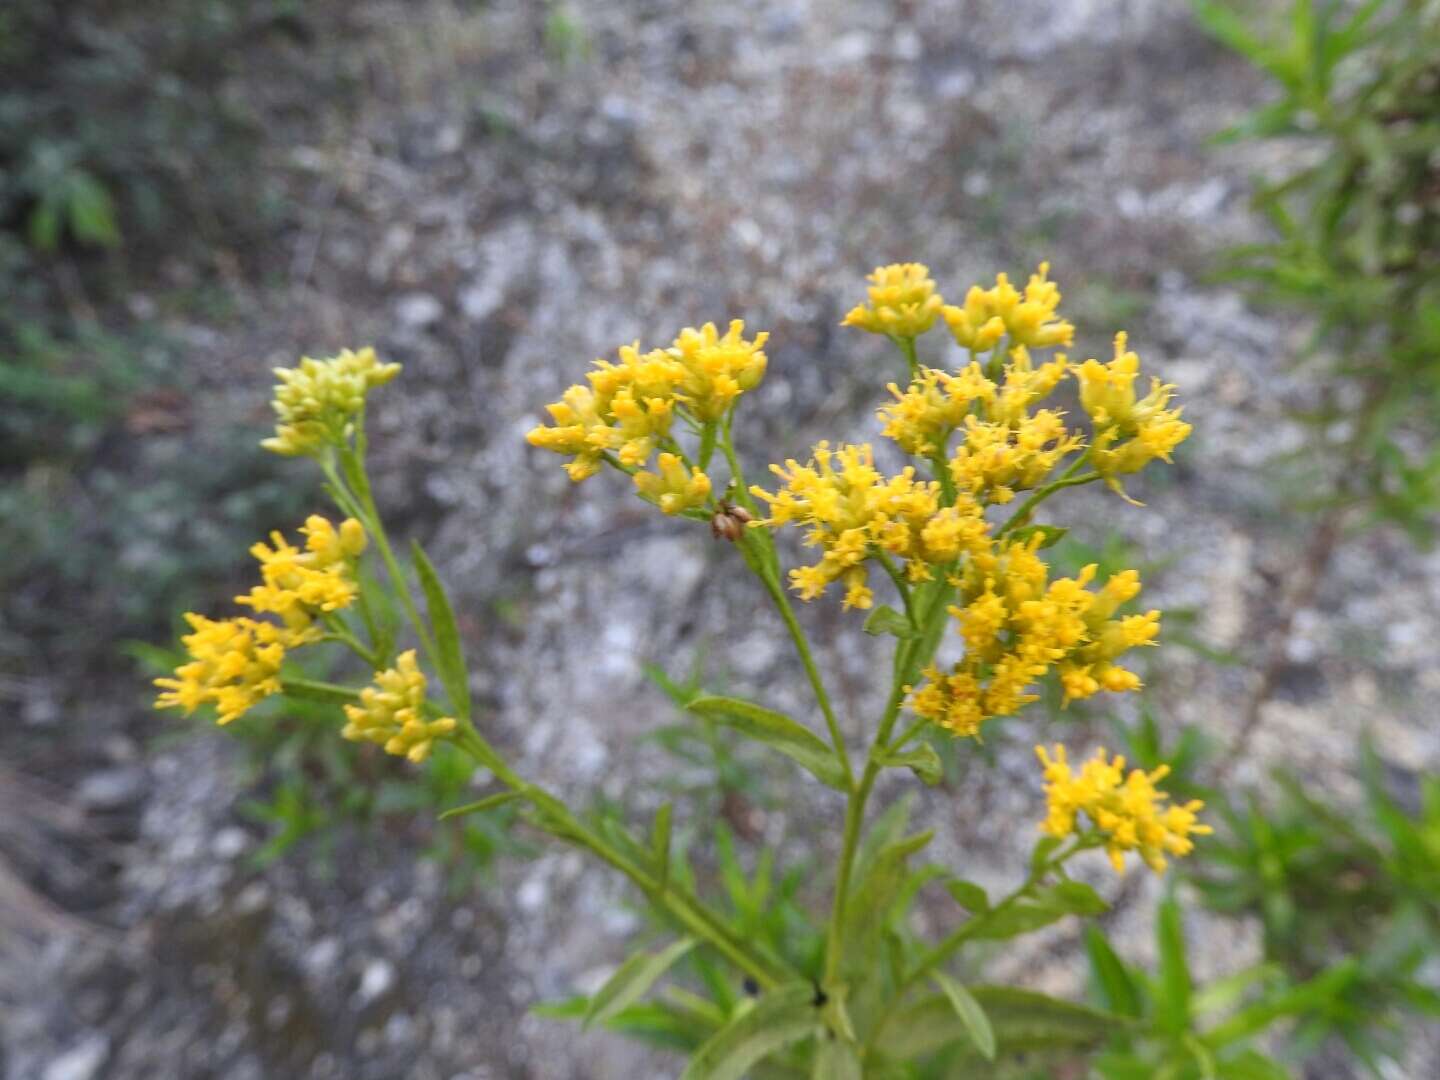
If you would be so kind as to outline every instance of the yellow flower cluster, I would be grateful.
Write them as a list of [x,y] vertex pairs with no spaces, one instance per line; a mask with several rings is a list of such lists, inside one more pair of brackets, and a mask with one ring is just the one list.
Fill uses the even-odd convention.
[[436,740],[452,735],[457,725],[456,719],[448,717],[427,721],[424,717],[427,679],[417,664],[415,650],[408,650],[397,657],[395,667],[376,672],[373,685],[361,690],[361,705],[346,704],[345,711],[348,722],[342,730],[342,737],[354,741],[366,741],[381,745],[387,753],[405,757],[417,764],[426,760]]
[[272,623],[243,618],[214,621],[194,612],[184,615],[193,632],[181,639],[191,659],[177,669],[173,678],[157,678],[154,684],[162,690],[155,704],[159,708],[179,708],[188,716],[204,704],[214,704],[221,725],[230,723],[266,697],[280,691],[279,670],[287,648],[293,639],[289,631]]
[[762,332],[751,341],[743,338],[744,322],[735,319],[723,336],[713,324],[682,330],[670,348],[641,353],[637,344],[620,348],[618,365],[599,359],[587,377],[589,385],[573,385],[562,396],[562,400],[546,406],[554,425],[534,427],[526,436],[530,445],[575,457],[565,467],[572,480],[579,481],[597,473],[609,454],[627,471],[645,465],[655,451],[667,442],[678,405],[702,423],[721,419],[741,393],[753,389],[764,376],[767,360],[762,348],[769,335]]
[[1114,620],[1117,606],[1139,593],[1138,575],[1132,570],[1115,575],[1097,593],[1086,589],[1097,573],[1092,563],[1075,578],[1049,579],[1049,568],[1037,553],[1039,536],[1027,541],[1013,541],[973,554],[958,579],[962,602],[949,609],[966,644],[965,656],[946,673],[933,665],[924,672],[926,682],[911,695],[910,706],[916,714],[960,736],[978,736],[985,719],[1012,715],[1037,697],[1030,688],[1053,668],[1057,670],[1068,701],[1106,690],[1119,691],[1139,688],[1139,678],[1113,662],[1131,647],[1152,643],[1158,629],[1159,611]]
[[680,362],[686,373],[681,386],[681,400],[701,421],[715,421],[721,419],[741,393],[755,388],[764,377],[768,360],[762,349],[769,336],[768,332],[758,333],[752,342],[743,338],[744,324],[742,320],[733,320],[722,337],[713,323],[708,323],[698,330],[686,327],[676,338],[670,351]]
[[278,420],[275,437],[261,441],[264,448],[286,456],[312,455],[329,445],[339,445],[345,438],[350,424],[362,409],[369,390],[389,382],[401,371],[401,364],[380,364],[373,348],[367,347],[358,351],[344,350],[336,357],[323,360],[303,358],[297,367],[274,369],[278,379],[272,404]]
[[1135,769],[1125,776],[1123,755],[1110,760],[1103,748],[1075,774],[1068,763],[1064,746],[1056,745],[1053,759],[1041,745],[1035,749],[1043,766],[1048,813],[1040,831],[1058,838],[1078,833],[1077,816],[1083,813],[1105,837],[1105,846],[1117,874],[1124,871],[1126,851],[1135,851],[1156,874],[1164,872],[1168,855],[1182,857],[1193,851],[1193,836],[1210,834],[1213,830],[1196,819],[1204,804],[1196,799],[1182,805],[1164,805],[1169,797],[1155,786],[1170,773],[1164,765],[1150,772]]
[[871,332],[901,338],[913,338],[930,329],[943,306],[943,299],[938,292],[926,266],[917,262],[877,267],[869,276],[868,303],[855,306],[844,318],[841,325],[851,326]]
[[301,529],[307,545],[303,552],[287,542],[279,532],[272,534],[273,547],[259,542],[251,549],[261,566],[262,583],[235,601],[260,613],[278,614],[281,624],[242,617],[214,621],[193,612],[184,616],[194,631],[182,639],[190,659],[169,678],[156,679],[158,708],[180,708],[188,715],[205,703],[216,705],[220,724],[229,723],[269,695],[280,691],[279,671],[287,651],[320,639],[320,630],[314,623],[319,614],[347,608],[356,598],[355,560],[366,546],[365,530],[352,518],[337,527],[320,515],[312,515]]
[[1191,426],[1180,419],[1182,408],[1166,409],[1175,387],[1152,377],[1150,393],[1137,401],[1134,384],[1140,368],[1137,354],[1127,349],[1127,336],[1123,331],[1115,336],[1115,358],[1105,365],[1094,359],[1087,360],[1076,370],[1082,406],[1089,415],[1095,428],[1090,453],[1091,462],[1112,488],[1122,491],[1117,476],[1137,472],[1156,457],[1169,462],[1171,452],[1191,433]]
[[662,452],[657,459],[658,473],[643,471],[635,473],[633,479],[641,496],[655,503],[668,516],[705,505],[711,493],[711,482],[708,476],[698,468],[688,468],[677,455]]
[[1031,276],[1022,295],[1010,282],[1006,273],[998,274],[995,286],[987,290],[973,285],[967,293],[964,306],[945,305],[940,313],[958,343],[973,352],[989,351],[1008,335],[1010,344],[1038,348],[1072,344],[1074,330],[1070,322],[1055,317],[1061,297],[1057,284],[1048,280],[1049,263],[1041,263],[1037,272]]
[[822,549],[819,563],[791,570],[791,583],[806,601],[822,595],[830,583],[843,578],[846,586],[845,607],[869,608],[873,602],[864,562],[882,552],[906,560],[910,580],[925,580],[931,576],[930,566],[951,562],[964,551],[985,544],[985,523],[978,505],[967,503],[942,508],[939,483],[917,480],[913,467],[889,478],[876,469],[870,445],[843,445],[833,451],[823,442],[815,447],[812,463],[803,466],[793,459],[771,469],[785,485],[774,495],[757,486],[751,492],[769,504],[770,516],[755,525],[776,526],[791,523],[808,528],[806,544]]
[[886,387],[896,400],[880,408],[877,415],[884,424],[883,433],[911,455],[925,458],[945,453],[950,435],[976,410],[986,410],[995,401],[997,389],[993,381],[985,376],[979,364],[973,362],[956,374],[923,366],[904,393],[893,382]]
[[1084,444],[1080,436],[1067,431],[1061,413],[1052,410],[1030,411],[1033,405],[1050,394],[1069,369],[1064,355],[1035,367],[1025,346],[1013,348],[1001,384],[989,378],[975,361],[953,374],[923,366],[904,393],[894,383],[888,388],[895,400],[878,410],[884,433],[909,454],[924,457],[945,456],[952,434],[963,428],[966,436],[947,466],[957,486],[989,504],[1010,502],[1016,491],[1037,486],[1063,457]]
[[1049,475],[1059,461],[1082,444],[1080,436],[1068,433],[1060,413],[1052,410],[1041,410],[1032,415],[1025,415],[1014,425],[979,420],[972,415],[966,418],[965,439],[949,462],[949,472],[958,488],[990,503],[1003,504],[1013,500],[1016,491],[1034,488]]
[[271,533],[272,546],[259,542],[252,546],[251,553],[260,563],[262,582],[247,594],[235,598],[236,603],[252,608],[256,612],[277,614],[292,631],[303,631],[310,627],[318,613],[345,609],[354,601],[358,588],[354,572],[354,562],[367,545],[363,526],[353,518],[344,520],[338,529],[328,520],[318,515],[311,515],[299,530],[306,539],[303,551],[288,542],[279,531]]

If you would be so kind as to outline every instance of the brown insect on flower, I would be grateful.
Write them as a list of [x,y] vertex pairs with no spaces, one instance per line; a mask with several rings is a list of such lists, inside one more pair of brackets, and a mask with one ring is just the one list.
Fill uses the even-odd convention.
[[752,514],[743,507],[725,501],[721,501],[711,519],[711,530],[715,539],[737,542],[743,534],[745,527],[754,519]]

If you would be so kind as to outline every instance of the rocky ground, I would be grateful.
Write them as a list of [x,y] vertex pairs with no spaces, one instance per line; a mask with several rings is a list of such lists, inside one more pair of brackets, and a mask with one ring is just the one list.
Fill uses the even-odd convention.
[[[1141,552],[1154,605],[1196,616],[1190,633],[1209,648],[1251,655],[1308,531],[1268,463],[1302,440],[1285,411],[1310,391],[1287,367],[1298,333],[1204,276],[1224,246],[1256,235],[1246,200],[1250,174],[1273,166],[1271,147],[1209,148],[1206,137],[1262,99],[1262,84],[1194,27],[1181,1],[987,2],[573,3],[559,25],[538,5],[453,6],[363,0],[369,82],[360,113],[324,140],[283,149],[310,211],[265,282],[238,291],[238,318],[169,328],[191,337],[213,411],[261,410],[272,364],[370,341],[406,367],[373,419],[380,503],[427,544],[458,593],[486,727],[527,772],[580,803],[602,794],[641,814],[655,805],[673,761],[639,737],[674,718],[641,665],[684,671],[703,653],[710,676],[803,716],[812,706],[780,632],[730,552],[700,528],[659,518],[609,477],[574,486],[521,436],[590,359],[629,341],[666,342],[679,326],[739,316],[772,332],[770,376],[743,411],[739,438],[752,471],[828,439],[874,435],[873,410],[895,368],[880,343],[836,326],[876,263],[923,260],[952,296],[1003,267],[1018,275],[1048,257],[1081,332],[1077,353],[1108,355],[1110,332],[1124,324],[1150,370],[1177,384],[1197,433],[1168,477],[1145,482],[1145,509],[1079,496],[1066,505],[1090,543],[1118,531]],[[398,835],[352,835],[328,878],[297,858],[251,870],[257,828],[238,812],[237,746],[222,734],[179,738],[131,692],[79,712],[100,733],[78,775],[28,780],[11,820],[55,833],[40,894],[86,897],[41,911],[32,943],[12,941],[0,978],[0,1063],[13,1080],[184,1078],[592,1078],[673,1075],[674,1060],[527,1014],[528,1005],[596,986],[640,923],[624,890],[608,875],[558,847],[500,864],[493,881],[456,899]],[[1440,740],[1422,703],[1434,691],[1440,562],[1382,531],[1345,546],[1291,635],[1285,678],[1236,780],[1253,780],[1281,759],[1346,794],[1356,736],[1371,729],[1389,762],[1410,772],[1440,766]],[[1041,798],[1029,746],[1056,729],[1027,718],[994,735],[995,766],[922,798],[918,813],[941,830],[931,855],[984,882],[1012,882]],[[1165,724],[1232,734],[1252,673],[1173,644],[1154,667],[1152,699]],[[828,600],[803,612],[855,736],[879,707],[876,645]],[[790,851],[834,833],[835,800],[801,788],[752,814],[756,836]],[[998,961],[991,971],[1060,990],[1073,983],[1076,956],[1043,952]],[[1234,969],[1251,945],[1211,938],[1196,961],[1211,972]],[[195,430],[150,437],[152,462],[196,450]],[[73,684],[47,698],[74,710]],[[1103,733],[1103,708],[1080,718]]]

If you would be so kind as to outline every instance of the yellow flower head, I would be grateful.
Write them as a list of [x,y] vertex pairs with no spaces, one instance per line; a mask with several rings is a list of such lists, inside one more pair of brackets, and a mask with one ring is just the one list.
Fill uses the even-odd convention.
[[1125,758],[1117,755],[1111,761],[1103,749],[1083,765],[1078,775],[1071,770],[1064,747],[1056,744],[1053,759],[1041,745],[1035,748],[1043,767],[1048,811],[1040,831],[1057,838],[1079,833],[1078,816],[1084,813],[1092,827],[1104,835],[1106,849],[1117,873],[1123,873],[1126,851],[1136,851],[1157,875],[1166,869],[1166,855],[1185,856],[1193,850],[1193,836],[1211,834],[1211,827],[1198,823],[1197,816],[1204,804],[1196,799],[1182,805],[1164,805],[1169,797],[1155,786],[1170,773],[1167,765],[1148,772],[1136,769],[1125,775]]
[[203,704],[215,705],[219,724],[228,724],[265,698],[281,691],[279,671],[288,647],[300,643],[304,638],[272,623],[242,617],[217,622],[195,613],[187,613],[185,617],[193,631],[182,639],[190,659],[177,669],[173,678],[156,678],[155,685],[163,691],[155,701],[158,708],[179,708],[188,716]]
[[664,513],[671,515],[704,505],[710,496],[711,482],[708,476],[698,468],[687,468],[678,456],[663,452],[657,459],[659,474],[643,471],[635,473],[633,479],[642,497],[657,504]]
[[336,357],[323,360],[303,358],[297,367],[274,369],[279,381],[276,386],[272,406],[277,416],[276,435],[260,443],[264,448],[286,456],[314,454],[326,446],[341,444],[348,435],[350,424],[363,408],[369,390],[389,382],[401,371],[401,364],[379,364],[373,348],[367,347],[358,351],[344,350]]
[[1013,426],[1004,422],[981,421],[972,415],[966,418],[965,438],[949,461],[949,471],[957,487],[985,502],[1003,504],[1012,500],[1016,492],[1038,486],[1062,458],[1081,445],[1081,438],[1067,431],[1060,413],[1049,409],[1022,416]]
[[595,370],[586,375],[590,386],[574,385],[565,392],[561,401],[546,406],[554,425],[534,427],[526,436],[531,445],[575,457],[565,468],[571,479],[578,482],[598,472],[607,453],[614,453],[621,465],[632,468],[644,465],[671,427],[679,388],[689,374],[685,366],[666,349],[640,354],[638,343],[618,349],[620,364],[596,359]]
[[995,400],[997,389],[994,383],[984,375],[979,363],[972,363],[956,374],[924,366],[903,394],[893,382],[887,387],[896,400],[881,407],[877,415],[884,424],[883,434],[912,456],[925,457],[944,452],[951,432],[963,424],[967,416],[976,409],[987,409]]
[[869,275],[868,302],[852,309],[842,321],[842,325],[855,327],[874,333],[904,338],[914,338],[931,328],[944,303],[926,266],[917,262],[878,267]]
[[1030,277],[1023,294],[1011,284],[1006,273],[998,274],[995,286],[987,290],[972,285],[962,307],[946,306],[940,312],[960,346],[975,352],[993,349],[1008,333],[1012,345],[1039,348],[1072,344],[1074,327],[1056,315],[1061,296],[1057,285],[1047,279],[1049,263],[1042,263],[1037,272]]
[[358,520],[348,519],[337,529],[328,519],[312,514],[300,530],[306,541],[303,551],[291,544],[278,531],[271,534],[271,546],[259,541],[250,550],[260,564],[262,583],[235,601],[260,613],[276,613],[290,629],[301,630],[309,627],[317,615],[347,608],[354,602],[358,592],[354,562],[365,547],[365,533]]
[[381,745],[387,753],[405,757],[416,763],[423,762],[432,749],[435,741],[451,735],[457,726],[456,720],[448,717],[429,721],[425,720],[426,678],[419,669],[414,649],[397,656],[395,667],[375,673],[374,685],[361,690],[361,705],[346,704],[345,713],[348,721],[341,733],[347,740],[372,742]]
[[767,359],[762,349],[769,336],[766,332],[758,333],[753,341],[743,339],[744,321],[734,319],[722,337],[713,323],[706,323],[701,329],[686,328],[680,332],[669,352],[685,367],[686,375],[680,387],[686,406],[702,421],[719,420],[731,406],[738,395],[757,386],[765,374]]
[[1095,467],[1113,489],[1121,491],[1118,476],[1136,472],[1156,458],[1169,462],[1171,452],[1191,433],[1191,426],[1181,420],[1182,408],[1166,409],[1175,388],[1153,377],[1149,394],[1137,401],[1134,384],[1141,366],[1137,354],[1127,348],[1127,334],[1116,334],[1114,359],[1104,365],[1092,358],[1076,368],[1082,406],[1091,417],[1095,430],[1090,457]]
[[872,449],[868,444],[831,448],[824,442],[816,445],[812,462],[804,466],[793,460],[771,469],[785,485],[774,495],[756,486],[751,492],[769,504],[771,516],[755,525],[776,526],[791,523],[808,528],[806,544],[822,549],[818,564],[791,571],[791,585],[807,600],[820,596],[831,582],[844,577],[847,588],[846,606],[869,607],[873,597],[866,583],[865,561],[883,552],[911,562],[908,573],[914,581],[929,577],[928,564],[951,562],[964,547],[985,543],[985,523],[979,506],[968,499],[951,508],[942,508],[939,483],[917,480],[912,467],[888,478],[875,468]]
[[1086,697],[1103,690],[1121,691],[1139,688],[1139,679],[1112,662],[1130,647],[1152,643],[1158,628],[1159,612],[1111,619],[1117,607],[1140,591],[1134,570],[1115,575],[1097,593],[1087,588],[1096,576],[1096,565],[1085,566],[1077,577],[1049,580],[1049,568],[1038,555],[1038,537],[972,550],[963,570],[956,578],[962,602],[949,608],[966,647],[965,655],[946,673],[933,666],[924,673],[926,681],[911,694],[910,706],[916,714],[960,736],[977,736],[984,720],[1013,715],[1036,697],[1031,687],[1053,669],[1058,671],[1067,698]]

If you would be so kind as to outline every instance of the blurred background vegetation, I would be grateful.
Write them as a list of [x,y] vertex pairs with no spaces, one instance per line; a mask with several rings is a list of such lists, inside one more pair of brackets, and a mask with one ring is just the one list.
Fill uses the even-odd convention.
[[[254,316],[253,293],[307,281],[320,245],[314,221],[340,196],[316,155],[340,145],[382,97],[398,117],[427,94],[461,113],[461,135],[492,153],[501,201],[550,180],[557,138],[598,171],[575,177],[595,213],[627,221],[651,213],[634,192],[652,166],[628,158],[633,118],[559,104],[568,84],[582,98],[615,43],[566,3],[537,4],[520,35],[540,75],[518,75],[514,56],[491,60],[493,81],[456,77],[486,4],[344,5],[282,0],[9,0],[0,13],[0,700],[16,719],[5,727],[0,806],[23,805],[0,832],[0,884],[20,898],[0,930],[54,937],[58,913],[113,921],[119,845],[135,840],[136,820],[74,819],[68,787],[189,735],[148,718],[140,676],[171,666],[174,615],[235,593],[241,553],[256,536],[304,516],[310,497],[254,445],[265,422],[261,357],[235,371],[218,338]],[[1160,43],[1243,75],[1254,110],[1215,135],[1206,162],[1243,143],[1256,149],[1251,242],[1182,246],[1175,257],[1287,328],[1285,414],[1300,422],[1304,440],[1253,463],[1288,559],[1238,649],[1205,643],[1199,603],[1168,608],[1168,651],[1191,645],[1198,662],[1225,669],[1238,727],[1228,735],[1156,719],[1177,690],[1156,670],[1151,708],[1113,723],[1137,765],[1171,761],[1181,782],[1212,803],[1218,834],[1172,882],[1172,892],[1205,908],[1205,934],[1258,933],[1255,965],[1207,982],[1194,939],[1168,898],[1138,959],[1113,946],[1115,920],[1144,899],[1127,882],[1101,928],[1072,943],[1072,968],[1089,961],[1089,1001],[1138,1021],[1079,1066],[1106,1077],[1268,1076],[1256,1046],[1304,1077],[1400,1076],[1440,1011],[1440,789],[1434,776],[1388,765],[1379,740],[1347,749],[1355,783],[1340,790],[1296,771],[1241,775],[1271,703],[1293,691],[1294,635],[1341,562],[1377,534],[1426,550],[1434,542],[1440,489],[1440,9],[1426,0],[1288,0],[1258,5],[1199,0],[1172,13],[1186,37]],[[435,812],[470,797],[469,767],[443,752],[421,777],[333,737],[333,718],[319,705],[245,725],[236,762],[249,874],[289,861],[322,879],[340,873],[355,836],[386,835],[431,855],[451,896],[489,887],[496,855],[532,853],[538,840],[501,811],[436,824]],[[810,948],[803,862],[772,872],[774,821],[788,803],[784,777],[759,774],[711,732],[686,722],[647,734],[668,772],[595,809],[618,818],[666,793],[698,798],[697,868],[727,889],[737,928],[801,953]],[[980,155],[1015,183],[951,178],[966,226],[1007,259],[1070,242],[1096,208],[1025,214],[1036,147],[977,112],[969,144],[940,154],[960,166]],[[1085,322],[1147,316],[1161,267],[1133,265],[1074,288]],[[1165,564],[1166,550],[1102,531],[1056,550],[1058,560]],[[453,168],[399,128],[370,142],[414,170]],[[678,34],[677,93],[706,79],[704,42]],[[529,596],[511,581],[484,614],[504,633]],[[682,704],[702,675],[652,670],[658,691]],[[940,742],[948,794],[963,798],[966,753]],[[613,1026],[676,1043],[652,1015],[621,1015]],[[290,353],[326,336],[307,327],[274,332]],[[407,505],[412,529],[438,529],[420,493]],[[817,391],[806,418],[849,406]],[[385,222],[371,222],[360,246],[383,248]],[[482,331],[498,342],[516,330],[499,316]],[[853,288],[867,265],[830,268]],[[812,318],[817,353],[834,318]],[[683,17],[659,7],[636,25]],[[576,127],[547,137],[552,114]]]

